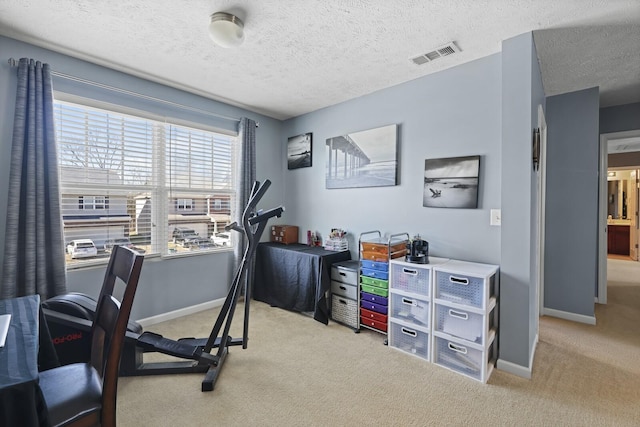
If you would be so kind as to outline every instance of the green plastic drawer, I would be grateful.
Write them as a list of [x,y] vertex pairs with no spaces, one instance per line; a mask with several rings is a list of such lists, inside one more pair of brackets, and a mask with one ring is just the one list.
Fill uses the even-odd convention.
[[388,288],[388,281],[386,280],[378,279],[367,276],[361,275],[360,278],[361,283],[364,284],[381,288],[386,289]]
[[363,283],[362,285],[361,283],[361,290],[368,293],[378,295],[384,297],[388,297],[388,290],[374,286],[370,286]]

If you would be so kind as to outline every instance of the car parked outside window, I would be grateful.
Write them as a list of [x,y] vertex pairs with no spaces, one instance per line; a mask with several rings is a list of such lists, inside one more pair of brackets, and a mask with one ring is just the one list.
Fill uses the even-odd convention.
[[142,248],[136,246],[131,242],[129,238],[125,237],[120,238],[110,239],[105,241],[104,246],[105,251],[111,252],[114,246],[124,246],[138,252],[139,253],[144,254],[145,250]]
[[121,238],[107,239],[104,244],[104,248],[107,252],[112,250],[114,246],[124,246],[130,248],[133,246],[129,238],[123,237]]
[[187,241],[200,238],[199,234],[194,230],[190,228],[184,227],[175,227],[172,234],[173,242],[175,244],[179,244],[184,246]]
[[66,251],[70,255],[72,259],[82,258],[93,257],[97,256],[97,249],[94,243],[91,239],[78,239],[70,242],[67,246]]
[[184,247],[190,250],[195,250],[206,249],[215,247],[215,244],[208,239],[200,237],[191,239],[185,241]]
[[214,246],[219,246],[226,247],[231,245],[231,237],[229,232],[217,232],[219,233],[214,233],[210,238],[210,240],[216,245]]

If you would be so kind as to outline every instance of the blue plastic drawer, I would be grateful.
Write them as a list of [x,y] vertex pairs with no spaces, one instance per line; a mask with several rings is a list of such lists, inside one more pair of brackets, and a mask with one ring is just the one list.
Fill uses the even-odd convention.
[[388,305],[388,298],[387,298],[377,295],[364,292],[360,292],[361,300],[365,301],[374,303],[386,306]]
[[379,313],[386,314],[388,313],[388,308],[387,306],[363,300],[362,302],[361,300],[361,307],[371,311],[374,311]]
[[384,271],[372,269],[362,268],[361,271],[362,275],[364,275],[373,278],[384,280],[388,280],[389,275],[388,271]]
[[389,269],[389,264],[385,262],[381,262],[366,260],[362,260],[361,263],[362,268],[368,269],[372,269],[382,271],[388,271]]

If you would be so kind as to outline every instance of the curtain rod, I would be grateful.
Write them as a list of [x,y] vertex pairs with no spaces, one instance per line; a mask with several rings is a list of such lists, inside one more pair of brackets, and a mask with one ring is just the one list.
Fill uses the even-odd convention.
[[[107,85],[84,79],[55,71],[51,71],[52,75],[69,80],[124,94],[169,105],[190,111],[204,114],[220,118],[227,120],[239,122],[240,118],[231,117],[222,115],[208,111],[165,100],[131,91]],[[19,65],[19,61],[13,58],[8,58],[8,64],[12,67],[16,67]],[[256,121],[256,127],[259,127],[259,123]]]

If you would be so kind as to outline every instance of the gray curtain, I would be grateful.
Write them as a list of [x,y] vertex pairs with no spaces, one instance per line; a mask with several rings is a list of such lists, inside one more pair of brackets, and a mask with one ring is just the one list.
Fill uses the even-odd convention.
[[18,77],[9,183],[3,271],[0,293],[2,299],[35,294],[39,294],[44,299],[66,292],[66,274],[63,233],[60,203],[59,178],[53,119],[53,98],[50,65],[22,57],[18,66]]
[[[256,157],[255,140],[256,122],[250,119],[244,117],[240,119],[238,131],[238,137],[240,145],[240,159],[238,186],[236,205],[236,221],[241,225],[241,216],[250,197],[253,184],[256,179]],[[237,271],[247,244],[246,240],[242,239],[238,239],[238,243],[234,249],[234,271]],[[246,276],[251,284],[251,275],[253,270],[250,265],[249,271]]]

